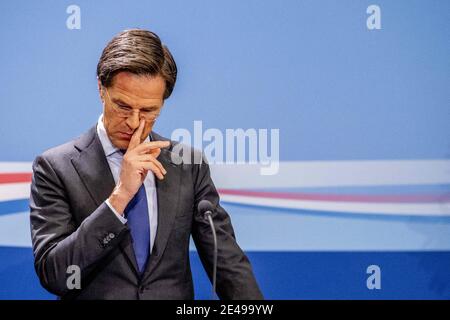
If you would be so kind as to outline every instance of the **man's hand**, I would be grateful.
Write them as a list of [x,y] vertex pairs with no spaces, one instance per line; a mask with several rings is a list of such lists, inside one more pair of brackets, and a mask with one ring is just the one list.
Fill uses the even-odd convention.
[[167,172],[162,165],[156,158],[160,155],[161,149],[170,146],[170,141],[156,141],[141,143],[140,140],[145,124],[145,120],[141,120],[139,127],[134,133],[130,140],[128,148],[123,158],[119,180],[113,192],[109,198],[109,202],[119,214],[123,214],[127,205],[138,191],[145,179],[149,170],[153,172],[158,179],[162,180]]

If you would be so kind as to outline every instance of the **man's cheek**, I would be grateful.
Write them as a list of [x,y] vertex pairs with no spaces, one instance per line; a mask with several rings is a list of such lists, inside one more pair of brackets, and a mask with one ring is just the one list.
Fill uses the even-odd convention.
[[114,119],[112,122],[112,124],[115,132],[116,131],[127,132],[130,130],[128,130],[125,122],[120,119]]
[[152,129],[152,125],[150,124],[148,124],[145,128],[143,132],[143,134],[141,138],[143,140],[148,136],[149,136],[150,133]]

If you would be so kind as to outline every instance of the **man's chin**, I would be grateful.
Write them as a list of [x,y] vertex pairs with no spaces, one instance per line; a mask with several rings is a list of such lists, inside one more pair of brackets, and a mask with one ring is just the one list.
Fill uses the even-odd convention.
[[127,149],[129,144],[129,140],[123,139],[114,139],[116,140],[112,141],[115,147],[120,148],[118,149],[123,149],[123,150]]

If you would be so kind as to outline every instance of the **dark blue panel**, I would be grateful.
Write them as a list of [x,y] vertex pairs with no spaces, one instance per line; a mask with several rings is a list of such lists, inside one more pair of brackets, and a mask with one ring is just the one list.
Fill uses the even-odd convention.
[[[264,295],[268,299],[450,299],[450,252],[313,252],[247,252]],[[41,288],[33,267],[32,249],[0,247],[0,267],[0,299],[54,299],[54,297]],[[195,286],[196,299],[211,299],[211,286],[196,252],[191,252],[191,262]],[[381,268],[381,290],[369,290],[366,286],[366,268],[373,263]]]
[[55,299],[55,297],[42,288],[34,270],[32,248],[20,248],[0,247],[0,299]]
[[[319,252],[249,252],[248,255],[253,265],[256,276],[266,298],[271,299],[450,299],[450,252]],[[197,299],[207,299],[211,297],[210,286],[197,254],[191,253],[191,259]],[[366,272],[368,265],[378,265],[381,269],[381,290],[368,290],[365,282],[369,276]]]

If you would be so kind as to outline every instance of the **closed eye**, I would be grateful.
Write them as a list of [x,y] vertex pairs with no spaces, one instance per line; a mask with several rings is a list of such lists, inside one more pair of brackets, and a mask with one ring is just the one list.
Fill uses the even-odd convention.
[[128,106],[124,105],[118,105],[118,106],[121,110],[128,111],[132,110],[132,108]]
[[141,109],[142,112],[151,113],[155,112],[159,109],[155,107],[156,108],[145,108]]

